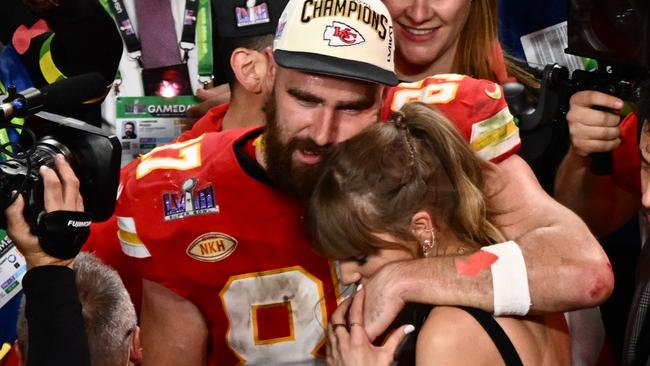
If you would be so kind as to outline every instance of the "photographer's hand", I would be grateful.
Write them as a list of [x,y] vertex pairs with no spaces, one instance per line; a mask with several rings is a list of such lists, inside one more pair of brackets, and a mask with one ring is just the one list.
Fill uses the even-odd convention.
[[618,110],[623,109],[623,100],[597,91],[582,91],[571,96],[570,109],[567,115],[571,141],[571,147],[558,169],[555,180],[554,199],[575,212],[585,221],[596,236],[608,235],[617,230],[638,212],[640,200],[637,195],[622,188],[608,175],[599,175],[593,173],[591,153],[611,152],[621,144]]
[[570,108],[567,114],[567,120],[571,137],[572,151],[580,157],[585,158],[593,153],[612,151],[621,144],[619,127],[620,117],[618,112],[623,108],[623,101],[618,98],[596,91],[580,91],[572,96],[570,100]]
[[[44,203],[46,213],[60,210],[75,211],[83,211],[83,201],[79,189],[79,182],[70,166],[62,155],[57,155],[55,161],[57,172],[44,166],[40,167],[40,173],[43,179],[44,187]],[[73,259],[60,259],[50,256],[42,250],[38,238],[31,233],[29,225],[23,216],[24,202],[23,196],[19,196],[12,205],[6,209],[5,214],[7,221],[7,232],[19,251],[24,255],[29,268],[47,265],[58,265],[71,267]]]

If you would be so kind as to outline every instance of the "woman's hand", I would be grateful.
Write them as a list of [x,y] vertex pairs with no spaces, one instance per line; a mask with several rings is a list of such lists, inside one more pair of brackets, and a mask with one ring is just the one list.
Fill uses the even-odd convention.
[[[390,365],[394,358],[395,351],[405,336],[414,330],[413,325],[403,325],[392,333],[381,347],[374,346],[365,331],[363,324],[363,307],[365,290],[360,289],[353,297],[342,302],[332,315],[328,328],[327,363],[332,366],[343,366],[366,365],[379,366]],[[349,309],[349,323],[345,320]]]

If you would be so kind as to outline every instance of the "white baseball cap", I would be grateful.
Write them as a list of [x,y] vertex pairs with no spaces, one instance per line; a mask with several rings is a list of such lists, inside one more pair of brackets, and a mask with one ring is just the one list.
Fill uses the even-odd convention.
[[381,0],[290,0],[279,20],[273,47],[275,61],[282,67],[317,73],[356,79],[390,85],[395,85],[399,82],[394,70],[394,41],[392,21],[388,11]]

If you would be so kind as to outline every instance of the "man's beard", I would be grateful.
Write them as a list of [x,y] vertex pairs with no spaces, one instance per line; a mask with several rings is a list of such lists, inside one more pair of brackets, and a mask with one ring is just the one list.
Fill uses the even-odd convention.
[[[282,128],[277,120],[275,96],[271,95],[264,108],[267,124],[265,136],[265,153],[266,172],[273,183],[283,192],[303,200],[309,198],[320,176],[321,168],[331,149],[331,145],[319,146],[313,140],[295,137],[291,138],[286,143],[282,141]],[[315,164],[302,164],[294,162],[293,158],[294,152],[304,150],[320,155],[320,162]]]

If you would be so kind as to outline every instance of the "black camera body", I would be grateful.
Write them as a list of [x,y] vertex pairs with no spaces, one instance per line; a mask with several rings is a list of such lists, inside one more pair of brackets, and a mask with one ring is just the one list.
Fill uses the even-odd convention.
[[564,52],[597,60],[598,69],[592,73],[576,69],[570,79],[574,91],[585,90],[595,90],[619,97],[624,100],[635,102],[639,98],[638,87],[650,77],[650,7],[645,0],[570,0],[568,30],[568,47]]
[[566,53],[595,59],[604,64],[623,65],[646,68],[650,59],[650,6],[646,0],[569,0],[567,29],[568,37],[568,46]]
[[[600,66],[598,70],[590,72],[582,70],[575,70],[572,74],[571,81],[571,85],[574,91],[589,90],[599,91],[619,98],[626,101],[636,102],[639,98],[639,86],[650,78],[645,69],[627,65],[618,65],[614,66],[605,64],[604,66]],[[600,65],[604,62],[599,62]]]
[[[29,147],[21,152],[14,151],[15,158],[0,163],[0,199],[2,211],[13,201],[13,191],[21,192],[26,199],[25,215],[34,231],[39,214],[44,211],[43,194],[43,183],[39,173],[39,167],[43,165],[54,167],[54,156],[59,153],[64,155],[80,181],[80,191],[84,201],[85,210],[95,222],[103,221],[111,217],[115,207],[115,202],[119,180],[121,148],[118,138],[84,122],[50,113],[42,112],[25,118],[24,131],[29,130],[33,132],[34,136],[23,132],[18,146]],[[3,211],[0,215],[0,228],[7,228]],[[36,142],[30,141],[35,137]]]
[[[538,159],[551,149],[564,150],[568,147],[557,147],[557,141],[553,142],[552,135],[568,135],[565,124],[556,122],[565,121],[571,95],[581,90],[595,90],[632,102],[638,102],[640,95],[640,86],[650,80],[650,3],[646,0],[568,0],[568,47],[565,52],[571,54],[596,60],[598,67],[595,71],[576,70],[570,76],[567,68],[556,64],[546,66],[543,73],[537,108],[522,108],[521,98],[514,88],[504,88],[509,105],[520,105],[512,111],[519,120],[523,143],[520,155],[530,162]],[[611,154],[606,158],[604,153],[594,155],[592,162],[592,172],[601,175],[608,175],[611,171]]]
[[[571,0],[569,9],[567,53],[594,59],[598,61],[598,68],[596,72],[574,71],[570,84],[573,92],[584,90],[594,90],[618,97],[623,100],[635,103],[640,100],[640,86],[650,79],[649,67],[650,53],[650,7],[643,0]],[[597,153],[592,156],[591,170],[595,175],[611,175],[613,166],[611,153]]]

